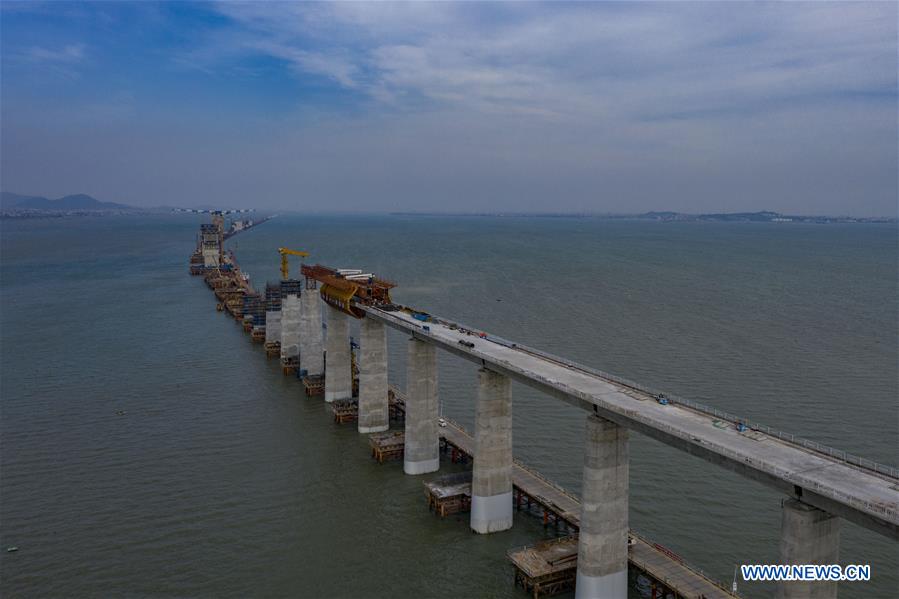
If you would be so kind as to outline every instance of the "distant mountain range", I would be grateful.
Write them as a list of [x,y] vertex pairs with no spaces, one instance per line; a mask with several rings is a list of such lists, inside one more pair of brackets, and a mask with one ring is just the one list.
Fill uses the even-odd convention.
[[791,222],[814,223],[896,222],[894,217],[861,217],[806,215],[788,215],[770,211],[730,213],[690,214],[667,211],[656,211],[630,216],[630,218],[646,219],[664,221],[700,221],[723,222]]
[[[663,221],[710,222],[780,222],[835,223],[896,222],[896,217],[868,217],[788,215],[770,211],[731,213],[692,214],[669,211],[654,211],[638,214],[543,213],[522,213],[512,212],[494,213],[392,212],[396,216],[475,216],[508,217],[636,219]],[[150,208],[140,208],[118,203],[100,201],[88,194],[74,194],[55,199],[5,192],[0,192],[0,211],[3,217],[62,216],[80,213],[86,214],[131,212],[140,214],[147,213],[167,213],[183,211],[186,209],[168,206],[161,206]],[[200,208],[195,208],[188,211],[195,211]]]
[[129,211],[138,209],[128,205],[111,202],[103,202],[85,194],[68,195],[57,199],[49,199],[45,197],[23,195],[10,192],[1,192],[0,197],[0,209],[7,210],[73,211]]
[[10,192],[1,192],[0,197],[0,209],[5,210],[75,211],[129,211],[138,209],[128,205],[111,202],[103,202],[85,194],[68,195],[57,199],[49,199],[45,197],[23,195]]
[[392,212],[393,216],[425,216],[448,217],[474,216],[483,217],[574,218],[589,218],[630,220],[637,219],[643,220],[697,222],[769,222],[832,223],[890,223],[897,222],[896,217],[859,217],[839,216],[787,215],[770,211],[727,213],[692,214],[669,211],[654,211],[638,214],[602,214],[580,213],[521,213],[513,212],[493,213],[489,212],[469,213],[425,212]]

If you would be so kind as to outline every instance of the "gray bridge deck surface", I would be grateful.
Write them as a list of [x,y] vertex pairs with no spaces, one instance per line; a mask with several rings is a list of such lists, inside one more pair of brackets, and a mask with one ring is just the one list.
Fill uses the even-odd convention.
[[[713,416],[677,404],[661,405],[648,394],[579,368],[575,365],[562,363],[520,348],[508,346],[435,323],[427,323],[428,329],[406,312],[388,311],[360,305],[367,315],[463,358],[487,367],[573,405],[589,411],[686,452],[792,495],[800,492],[802,501],[899,541],[899,479],[857,467],[815,451],[757,431],[742,434],[733,427],[716,428]],[[460,340],[473,345],[466,347]]]
[[[631,531],[629,537],[633,540],[628,549],[629,562],[678,592],[679,596],[693,598],[726,598],[733,599],[734,595],[725,590],[704,574],[666,552],[650,541]],[[513,485],[551,509],[562,518],[577,528],[580,524],[581,504],[577,497],[548,480],[516,459],[513,464],[512,479]],[[461,426],[447,418],[447,427],[440,427],[440,436],[470,455],[474,456],[474,440]]]

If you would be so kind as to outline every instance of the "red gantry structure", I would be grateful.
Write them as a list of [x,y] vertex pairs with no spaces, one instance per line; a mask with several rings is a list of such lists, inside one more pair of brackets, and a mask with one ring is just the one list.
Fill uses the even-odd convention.
[[301,271],[307,280],[314,280],[321,284],[320,289],[320,295],[325,302],[336,309],[358,319],[365,317],[365,312],[353,303],[384,309],[388,309],[393,306],[390,296],[390,289],[395,287],[396,283],[356,269],[337,269],[318,264],[310,266],[302,264]]

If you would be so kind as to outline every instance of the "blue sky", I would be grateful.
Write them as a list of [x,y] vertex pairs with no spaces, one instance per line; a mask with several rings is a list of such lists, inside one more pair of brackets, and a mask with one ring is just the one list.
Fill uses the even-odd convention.
[[301,210],[582,211],[599,212],[773,210],[804,213],[895,215],[897,208],[897,4],[893,3],[333,3],[0,3],[2,38],[2,189],[51,196],[82,192],[102,199],[141,205],[217,205]]

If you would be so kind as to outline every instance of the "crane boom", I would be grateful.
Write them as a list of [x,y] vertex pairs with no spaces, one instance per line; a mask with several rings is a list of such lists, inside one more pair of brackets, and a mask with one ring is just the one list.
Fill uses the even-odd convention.
[[308,252],[289,249],[281,247],[277,249],[281,257],[281,275],[283,280],[287,280],[289,278],[288,255],[291,255],[303,257],[307,257],[310,255]]

